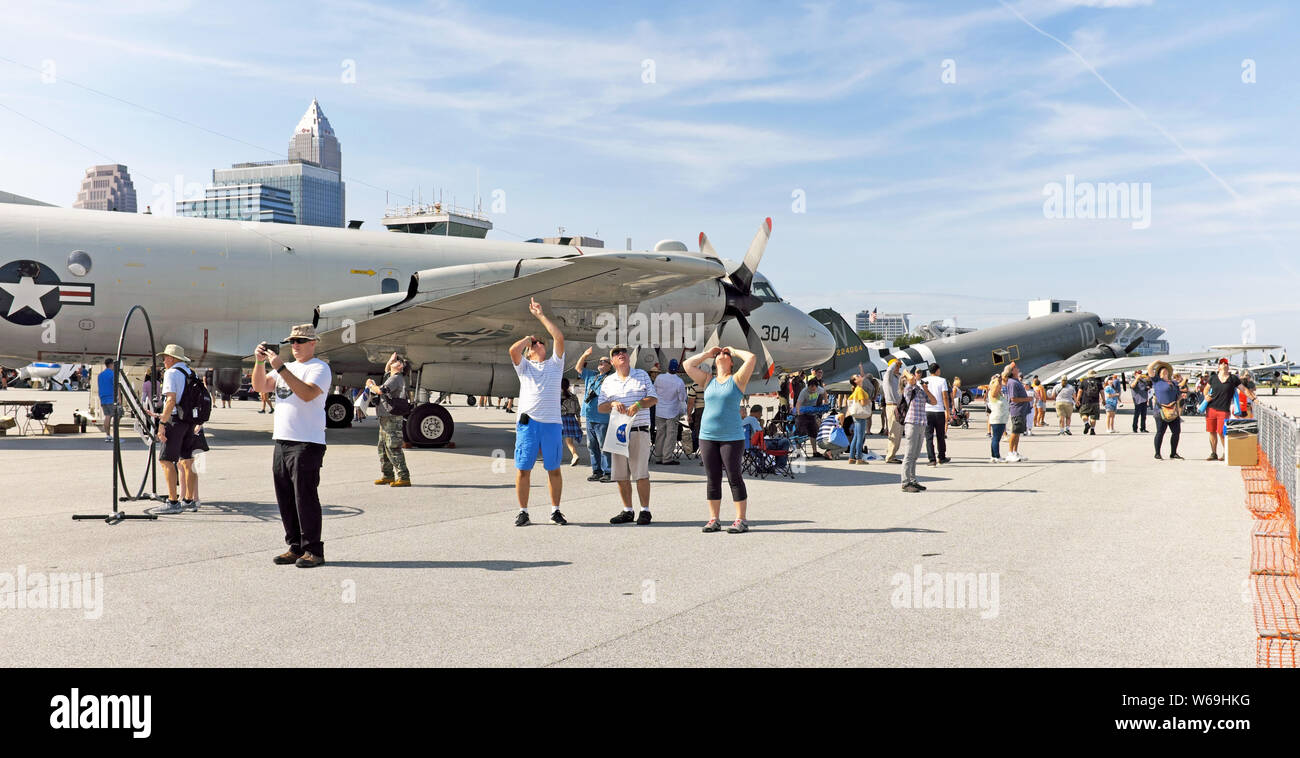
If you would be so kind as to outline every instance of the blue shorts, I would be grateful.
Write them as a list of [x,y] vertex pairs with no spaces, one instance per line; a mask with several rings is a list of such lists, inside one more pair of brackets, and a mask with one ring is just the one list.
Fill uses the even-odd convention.
[[535,464],[540,449],[544,468],[548,471],[557,470],[562,464],[562,423],[545,423],[532,419],[527,425],[517,422],[516,427],[515,465],[518,470],[531,471]]

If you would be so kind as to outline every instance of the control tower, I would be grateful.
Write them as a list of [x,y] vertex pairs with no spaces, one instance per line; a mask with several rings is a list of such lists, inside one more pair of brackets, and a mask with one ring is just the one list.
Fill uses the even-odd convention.
[[493,227],[492,221],[479,211],[447,205],[440,202],[395,207],[387,209],[381,223],[391,231],[395,232],[452,236],[483,239]]

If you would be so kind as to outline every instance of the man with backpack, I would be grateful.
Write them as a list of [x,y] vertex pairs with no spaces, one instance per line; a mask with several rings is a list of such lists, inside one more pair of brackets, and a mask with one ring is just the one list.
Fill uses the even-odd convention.
[[411,406],[407,397],[406,362],[398,353],[394,352],[386,365],[386,373],[382,386],[371,379],[367,379],[367,390],[378,396],[377,415],[380,427],[378,446],[382,477],[374,481],[374,485],[388,485],[392,487],[411,487],[409,472],[403,452],[405,417],[409,415]]
[[187,489],[192,491],[197,488],[197,480],[191,481],[193,453],[200,439],[196,428],[207,421],[211,406],[211,396],[188,364],[190,360],[179,345],[170,344],[160,353],[165,369],[162,384],[164,404],[162,412],[156,415],[159,425],[157,436],[163,448],[159,458],[163,467],[168,489],[168,501],[164,507],[153,512],[157,514],[175,514],[188,510],[197,511],[197,499],[178,500],[178,463],[186,478]]

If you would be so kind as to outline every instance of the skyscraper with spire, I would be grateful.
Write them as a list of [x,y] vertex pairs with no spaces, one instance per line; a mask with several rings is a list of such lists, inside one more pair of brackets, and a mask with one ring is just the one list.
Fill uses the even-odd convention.
[[[261,185],[289,192],[294,218],[298,224],[343,227],[345,217],[345,186],[341,178],[341,153],[340,144],[318,101],[313,99],[290,139],[287,160],[236,164],[228,169],[214,169],[213,174],[213,187],[241,186],[248,196],[263,192],[256,186]],[[227,218],[238,217],[207,210],[210,203],[187,206],[188,215]],[[263,214],[263,220],[280,220],[272,217]],[[248,216],[248,208],[242,208],[241,212]]]
[[288,156],[290,161],[297,159],[317,164],[322,168],[341,173],[341,153],[340,144],[328,120],[321,109],[318,101],[314,99],[300,120],[290,141]]

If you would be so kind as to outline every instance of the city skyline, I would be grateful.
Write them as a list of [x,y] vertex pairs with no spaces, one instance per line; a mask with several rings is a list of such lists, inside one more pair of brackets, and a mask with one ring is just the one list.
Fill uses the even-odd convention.
[[[1277,29],[1294,27],[1295,10],[1276,2],[1228,12],[1204,3],[1181,4],[1177,15],[1162,3],[1038,0],[973,7],[948,3],[807,6],[769,20],[730,3],[704,9],[681,3],[622,6],[594,21],[575,4],[541,10],[507,3],[489,11],[453,3],[384,5],[327,0],[311,19],[272,8],[255,28],[188,3],[82,12],[51,25],[49,8],[15,8],[0,70],[0,126],[28,147],[0,158],[7,191],[66,206],[68,182],[92,162],[130,165],[143,206],[201,192],[211,167],[284,155],[283,122],[300,114],[303,100],[319,99],[349,141],[349,217],[377,230],[384,209],[421,193],[468,207],[477,193],[496,228],[489,238],[512,240],[551,235],[556,226],[644,249],[667,237],[688,242],[706,230],[723,256],[740,257],[759,219],[772,215],[775,229],[763,268],[779,293],[804,310],[831,306],[848,317],[868,303],[924,322],[958,315],[963,327],[1023,319],[1025,300],[1067,296],[1104,318],[1129,313],[1165,325],[1175,351],[1253,339],[1287,344],[1300,335],[1292,293],[1300,277],[1282,253],[1294,233],[1300,170],[1285,141],[1296,107],[1292,49]],[[1135,188],[1128,216],[1051,214],[1044,201],[1062,188],[1095,187],[1100,198],[1109,185]],[[278,50],[277,33],[290,26],[315,43],[308,52]],[[556,42],[576,32],[591,43],[567,47]],[[1211,282],[1226,281],[1230,297],[1213,297]]]

